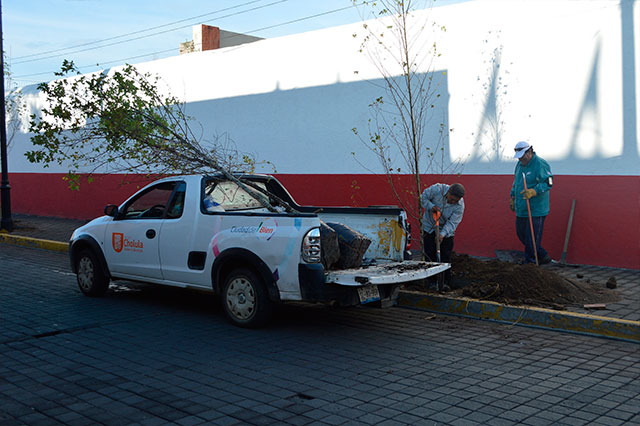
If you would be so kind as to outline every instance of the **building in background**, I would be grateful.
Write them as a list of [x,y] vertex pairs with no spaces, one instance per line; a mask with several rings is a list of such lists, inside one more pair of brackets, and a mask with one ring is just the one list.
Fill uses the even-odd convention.
[[193,39],[180,44],[179,54],[181,54],[205,51],[245,44],[264,39],[261,38],[233,32],[222,30],[218,27],[201,24],[193,26]]
[[[508,203],[514,168],[513,147],[518,140],[527,140],[551,166],[554,176],[550,214],[545,224],[544,245],[555,259],[561,258],[572,201],[577,200],[567,255],[567,262],[640,269],[640,110],[640,81],[640,2],[632,0],[484,1],[461,3],[416,13],[413,20],[434,23],[417,31],[417,45],[427,49],[435,42],[440,53],[424,72],[431,73],[441,95],[434,104],[433,120],[427,131],[427,138],[437,138],[441,129],[448,130],[441,170],[451,172],[426,174],[423,183],[460,181],[467,188],[465,218],[456,235],[456,252],[493,257],[495,250],[520,249]],[[140,71],[158,74],[176,96],[184,98],[188,113],[202,123],[205,138],[227,133],[240,149],[275,164],[278,177],[300,203],[318,205],[368,205],[395,204],[378,160],[352,132],[353,127],[366,132],[371,102],[383,94],[379,70],[361,50],[363,24],[359,23],[317,31],[223,47],[224,33],[219,31],[220,48],[137,64]],[[66,169],[53,166],[47,169],[28,163],[23,153],[29,148],[29,134],[17,134],[9,154],[13,212],[89,219],[101,214],[105,203],[121,203],[136,187],[122,185],[122,176],[106,175],[77,192],[70,192],[62,178]],[[38,111],[38,94],[34,85],[24,89],[30,112]],[[384,29],[388,21],[371,21],[368,27]],[[207,39],[211,27],[202,26],[201,39]]]

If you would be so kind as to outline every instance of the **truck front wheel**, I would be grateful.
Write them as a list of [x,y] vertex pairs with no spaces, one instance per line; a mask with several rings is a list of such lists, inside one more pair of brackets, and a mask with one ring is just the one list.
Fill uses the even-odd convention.
[[76,262],[76,272],[78,285],[82,293],[88,296],[102,296],[108,288],[109,284],[109,278],[104,274],[94,253],[87,249],[83,249],[78,255]]
[[225,312],[229,320],[235,325],[247,328],[255,328],[264,325],[270,318],[272,311],[272,305],[263,282],[252,270],[241,268],[233,271],[226,277],[225,284],[222,293],[222,301]]

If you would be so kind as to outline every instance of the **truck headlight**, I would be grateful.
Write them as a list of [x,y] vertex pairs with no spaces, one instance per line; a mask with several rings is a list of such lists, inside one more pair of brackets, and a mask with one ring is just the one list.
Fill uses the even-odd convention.
[[320,228],[313,228],[305,234],[302,243],[302,257],[305,262],[310,263],[319,263],[321,260],[321,249]]

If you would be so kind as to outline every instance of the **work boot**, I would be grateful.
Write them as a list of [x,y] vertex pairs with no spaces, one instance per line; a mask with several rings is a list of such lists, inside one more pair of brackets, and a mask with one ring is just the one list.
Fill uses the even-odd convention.
[[539,260],[539,264],[542,265],[548,264],[552,262],[552,261],[551,257],[548,254],[543,257],[543,258]]

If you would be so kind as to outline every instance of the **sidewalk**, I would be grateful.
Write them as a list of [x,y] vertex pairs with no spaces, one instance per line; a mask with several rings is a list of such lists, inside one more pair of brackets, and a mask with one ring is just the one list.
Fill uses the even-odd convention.
[[11,233],[11,235],[50,240],[61,242],[68,244],[72,232],[77,228],[87,223],[87,220],[67,219],[18,214],[13,214],[12,217],[14,224],[14,229]]
[[[606,308],[596,310],[579,307],[570,307],[563,311],[526,307],[512,307],[495,303],[468,299],[447,297],[447,294],[436,295],[413,292],[401,292],[398,304],[403,307],[428,310],[434,312],[472,317],[502,322],[558,329],[566,331],[600,335],[640,342],[640,270],[623,269],[585,265],[568,265],[550,264],[543,267],[567,278],[586,280],[603,286],[611,276],[615,276],[617,283],[617,290],[621,297],[619,302],[606,304]],[[14,230],[10,233],[0,233],[0,242],[16,244],[31,247],[62,251],[68,251],[68,242],[73,231],[87,222],[86,220],[54,218],[19,214],[13,214]]]

